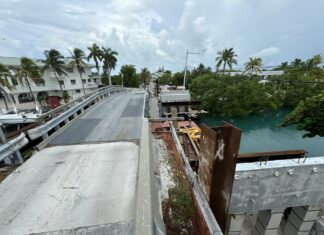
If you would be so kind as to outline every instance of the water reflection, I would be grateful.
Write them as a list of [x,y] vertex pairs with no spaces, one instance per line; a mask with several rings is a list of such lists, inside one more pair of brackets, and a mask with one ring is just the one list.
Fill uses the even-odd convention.
[[200,121],[212,127],[219,125],[224,121],[232,123],[243,131],[240,149],[240,153],[267,151],[274,151],[285,150],[302,149],[309,152],[309,156],[324,156],[324,137],[304,138],[302,137],[305,132],[297,130],[295,126],[291,126],[284,128],[278,126],[290,110],[281,110],[276,112],[270,112],[258,115],[254,115],[238,118],[219,118],[205,117]]

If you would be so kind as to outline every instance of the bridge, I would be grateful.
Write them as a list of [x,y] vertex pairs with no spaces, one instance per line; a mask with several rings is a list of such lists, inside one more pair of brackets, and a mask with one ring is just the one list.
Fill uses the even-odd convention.
[[[115,94],[104,99],[91,107],[65,126],[57,129],[57,133],[46,138],[47,147],[38,152],[4,180],[0,186],[0,234],[63,234],[67,233],[128,234],[143,231],[147,228],[151,230],[151,220],[147,226],[145,220],[141,219],[136,229],[136,218],[135,208],[139,206],[145,209],[145,202],[141,203],[141,199],[146,200],[146,196],[137,199],[138,190],[144,182],[149,182],[149,178],[141,177],[140,173],[145,171],[145,165],[139,173],[140,155],[149,152],[142,148],[149,148],[149,145],[141,146],[141,135],[148,135],[148,124],[144,117],[144,102],[146,93],[142,90],[136,89],[123,93]],[[139,187],[138,179],[142,180]]]
[[[324,156],[308,159],[295,158],[289,159],[284,158],[271,161],[256,160],[244,162],[239,162],[237,157],[240,143],[241,131],[228,123],[218,127],[212,128],[202,125],[201,132],[198,173],[194,171],[182,146],[178,132],[172,122],[155,118],[149,120],[144,117],[147,95],[146,91],[138,89],[125,89],[118,87],[107,87],[43,115],[39,120],[38,126],[28,130],[28,139],[22,134],[0,146],[0,161],[22,164],[0,184],[0,234],[165,234],[165,226],[162,220],[160,194],[161,183],[157,161],[158,149],[152,149],[152,132],[158,138],[165,138],[167,145],[171,149],[180,170],[190,186],[190,191],[194,201],[195,227],[197,234],[251,234],[252,230],[256,234],[309,234],[314,223],[322,232],[324,226],[318,216],[324,201],[323,196]],[[23,164],[19,149],[30,141],[39,141],[37,147],[39,151]],[[172,120],[177,124],[178,117]]]

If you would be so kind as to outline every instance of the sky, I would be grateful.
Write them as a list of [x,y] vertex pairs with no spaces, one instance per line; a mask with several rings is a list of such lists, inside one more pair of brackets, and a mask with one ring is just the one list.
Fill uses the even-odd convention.
[[191,69],[201,63],[215,69],[215,60],[217,52],[226,48],[233,47],[237,55],[238,65],[233,68],[242,68],[249,57],[261,57],[265,66],[274,66],[286,61],[291,61],[295,58],[307,59],[316,54],[324,54],[324,0],[318,0],[170,0],[41,0],[0,0],[0,56],[11,56],[15,57],[26,56],[42,60],[44,50],[52,48],[58,49],[64,56],[69,56],[68,50],[77,47],[87,52],[87,47],[94,43],[111,48],[118,52],[118,61],[116,69],[113,73],[118,73],[120,68],[123,64],[134,64],[138,70],[147,66],[152,73],[160,67],[174,71],[180,71],[184,69],[186,51],[200,54],[189,54],[187,68]]

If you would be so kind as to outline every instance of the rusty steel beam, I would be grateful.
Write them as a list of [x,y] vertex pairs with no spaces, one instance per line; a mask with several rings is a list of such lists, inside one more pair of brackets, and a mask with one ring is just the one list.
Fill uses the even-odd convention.
[[240,142],[241,134],[241,130],[225,122],[221,127],[210,128],[205,125],[201,126],[202,133],[201,136],[201,140],[198,175],[208,201],[218,223],[223,232],[226,233],[229,213],[229,207],[235,172],[236,165]]
[[297,158],[304,157],[307,152],[304,150],[286,150],[284,151],[279,151],[263,152],[259,152],[249,153],[239,154],[238,158],[238,162],[240,163],[251,162],[265,161],[272,160],[281,160]]

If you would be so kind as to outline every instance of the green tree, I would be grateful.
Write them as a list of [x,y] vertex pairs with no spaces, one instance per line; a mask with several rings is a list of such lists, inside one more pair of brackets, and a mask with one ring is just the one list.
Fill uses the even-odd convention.
[[115,69],[115,68],[117,61],[117,57],[118,53],[110,48],[106,48],[102,47],[102,53],[103,65],[103,69],[105,73],[108,77],[110,87],[112,85],[111,78],[111,70]]
[[67,76],[67,74],[65,70],[65,66],[64,57],[60,52],[54,49],[50,49],[50,50],[44,50],[45,60],[40,61],[45,64],[44,65],[42,69],[43,74],[45,70],[48,69],[52,69],[55,77],[62,93],[63,96],[63,91],[62,86],[60,83],[57,75],[61,76],[63,75]]
[[291,67],[297,68],[301,68],[305,66],[305,61],[304,63],[301,59],[297,58],[295,60],[291,62]]
[[[182,86],[183,84],[184,72],[177,72],[173,74],[172,77],[171,82],[172,80],[172,84],[178,86]],[[190,74],[188,71],[187,75],[187,79],[189,80],[189,76]]]
[[21,82],[22,82],[24,78],[27,84],[32,98],[34,103],[36,104],[36,100],[31,88],[29,79],[30,79],[36,83],[38,81],[42,81],[40,74],[40,70],[38,66],[36,65],[34,61],[29,58],[25,57],[22,57],[20,60],[20,65],[16,75],[17,79]]
[[72,68],[75,66],[76,66],[80,77],[83,90],[84,95],[86,94],[85,91],[82,75],[85,71],[84,66],[86,65],[84,61],[85,57],[85,53],[80,49],[78,48],[74,48],[73,51],[70,51],[71,56],[70,59],[72,59],[69,64]]
[[298,129],[307,131],[305,135],[304,133],[304,137],[313,137],[317,135],[324,137],[324,93],[322,92],[321,94],[308,98],[304,101],[300,101],[299,105],[283,120],[282,126],[292,125],[297,124]]
[[263,66],[262,61],[262,59],[260,58],[249,58],[249,61],[245,63],[245,72],[250,72],[250,75],[254,74],[252,73],[254,72],[258,73],[257,74],[261,72],[261,67]]
[[123,76],[124,84],[125,87],[139,87],[139,80],[136,73],[136,69],[134,65],[123,65],[120,70],[120,74],[124,75]]
[[160,86],[161,85],[168,85],[172,83],[172,75],[171,71],[164,71],[162,75],[158,78]]
[[140,76],[143,81],[144,85],[144,89],[146,89],[146,86],[148,81],[150,77],[150,73],[148,69],[147,68],[143,68],[142,67]]
[[0,63],[0,88],[2,95],[3,95],[6,108],[8,111],[8,105],[6,99],[7,96],[8,98],[8,95],[4,88],[8,88],[10,91],[12,88],[9,83],[6,77],[11,76],[9,69],[4,65]]
[[100,80],[100,71],[99,62],[102,61],[103,52],[100,49],[96,43],[93,43],[91,47],[88,47],[89,53],[87,57],[87,59],[89,62],[91,58],[95,62],[95,66]]
[[216,64],[217,72],[223,63],[223,73],[225,73],[226,64],[231,70],[233,64],[237,64],[237,60],[234,58],[238,56],[235,53],[233,48],[229,48],[229,49],[226,48],[222,51],[218,51],[217,53],[218,57],[216,57]]
[[261,84],[257,78],[244,75],[238,75],[234,76],[224,75],[218,76],[216,80],[216,75],[210,75],[206,74],[193,80],[189,87],[193,98],[202,100],[203,104],[203,108],[209,111],[211,115],[242,116],[263,112],[276,109],[282,105],[280,99],[276,94],[273,84]]

